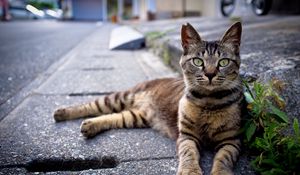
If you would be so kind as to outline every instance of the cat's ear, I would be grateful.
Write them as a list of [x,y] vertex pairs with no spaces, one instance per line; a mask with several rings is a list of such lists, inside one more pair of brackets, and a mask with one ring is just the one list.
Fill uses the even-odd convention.
[[184,25],[182,25],[181,32],[181,36],[182,46],[185,53],[188,51],[189,46],[194,45],[192,44],[196,44],[200,42],[201,42],[201,38],[199,34],[197,32],[193,27],[193,26],[188,23]]
[[236,22],[225,32],[221,40],[221,43],[233,49],[235,50],[233,51],[239,52],[240,43],[241,43],[242,26],[240,22]]

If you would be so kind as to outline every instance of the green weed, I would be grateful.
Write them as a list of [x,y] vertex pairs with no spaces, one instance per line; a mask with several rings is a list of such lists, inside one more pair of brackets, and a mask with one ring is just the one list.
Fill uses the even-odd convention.
[[248,103],[247,107],[249,116],[245,123],[243,129],[245,137],[244,141],[250,151],[255,153],[254,154],[258,156],[251,162],[252,167],[259,173],[264,175],[290,174],[300,174],[300,132],[298,120],[295,118],[292,125],[293,129],[293,133],[287,134],[290,126],[288,118],[286,114],[283,110],[285,106],[284,100],[280,97],[279,93],[284,87],[284,83],[278,80],[274,79],[267,84],[257,82],[251,83],[244,82],[245,88],[246,89],[244,93],[246,100]]
[[161,38],[165,36],[169,33],[174,31],[176,29],[168,29],[170,30],[162,31],[155,31],[147,32],[145,35],[148,41],[149,40],[153,40]]

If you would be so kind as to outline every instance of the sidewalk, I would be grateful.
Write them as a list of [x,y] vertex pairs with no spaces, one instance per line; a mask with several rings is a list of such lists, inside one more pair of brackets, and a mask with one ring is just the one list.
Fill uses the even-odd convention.
[[54,110],[59,107],[86,102],[113,91],[126,89],[142,81],[165,76],[176,76],[173,72],[162,64],[159,59],[144,51],[108,51],[108,43],[110,32],[115,26],[108,24],[102,27],[82,42],[62,59],[57,66],[55,71],[47,71],[43,76],[48,78],[37,88],[32,90],[23,102],[22,102],[0,122],[0,174],[39,174],[38,170],[44,172],[57,171],[49,174],[175,174],[177,165],[175,155],[175,142],[150,129],[112,130],[99,135],[92,139],[82,138],[79,127],[82,120],[55,123],[53,116]]

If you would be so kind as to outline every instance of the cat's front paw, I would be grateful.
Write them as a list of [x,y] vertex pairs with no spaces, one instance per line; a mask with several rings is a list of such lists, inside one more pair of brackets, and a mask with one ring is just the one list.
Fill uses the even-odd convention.
[[97,127],[95,122],[94,122],[90,119],[86,119],[88,120],[84,120],[82,123],[80,128],[81,130],[82,135],[88,138],[95,136],[99,131],[98,132],[98,127]]
[[177,172],[177,175],[203,175],[203,173],[201,169],[199,168],[189,168],[183,169],[179,168]]
[[61,109],[57,109],[54,113],[54,118],[56,122],[58,122],[66,120],[68,116],[65,108],[59,108]]
[[229,169],[221,169],[219,170],[213,171],[209,174],[214,175],[234,175],[233,171]]

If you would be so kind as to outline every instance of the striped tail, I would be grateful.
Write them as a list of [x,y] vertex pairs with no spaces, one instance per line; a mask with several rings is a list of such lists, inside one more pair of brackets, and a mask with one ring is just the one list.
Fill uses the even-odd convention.
[[134,101],[134,93],[131,93],[131,91],[126,91],[122,92],[119,92],[113,93],[109,95],[101,97],[98,99],[89,103],[80,105],[63,108],[56,110],[54,114],[54,118],[57,122],[60,121],[76,119],[78,118],[90,116],[97,116],[106,114],[117,113],[130,108],[133,105]]

